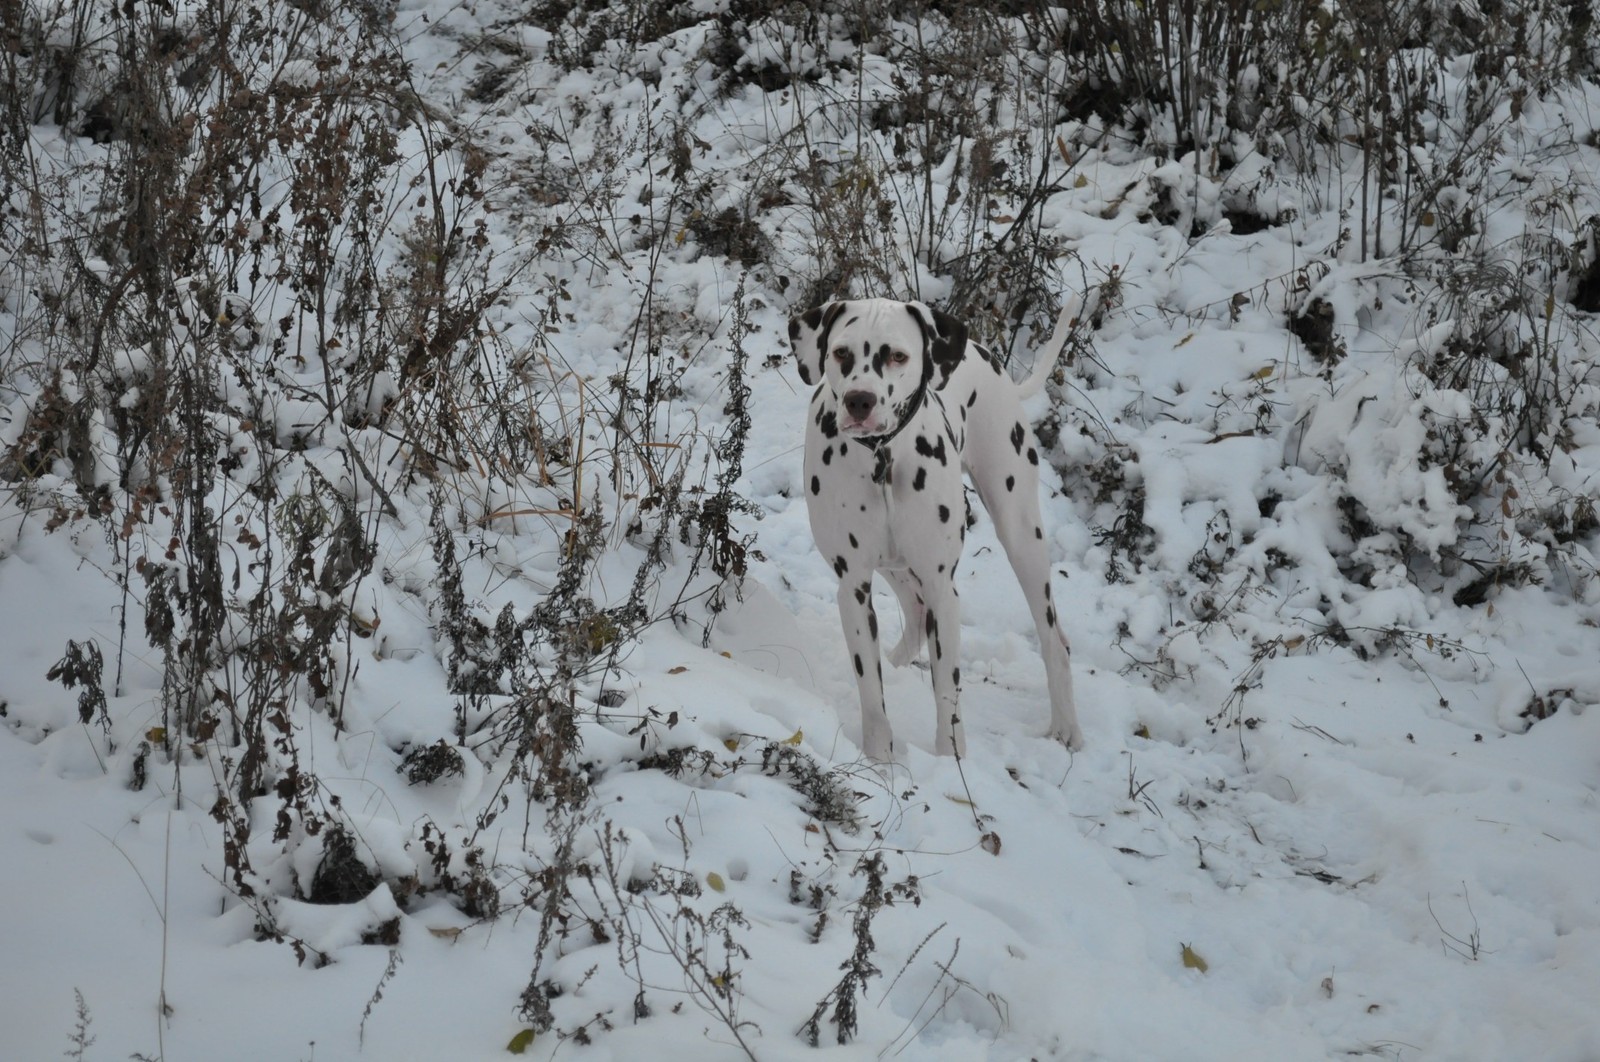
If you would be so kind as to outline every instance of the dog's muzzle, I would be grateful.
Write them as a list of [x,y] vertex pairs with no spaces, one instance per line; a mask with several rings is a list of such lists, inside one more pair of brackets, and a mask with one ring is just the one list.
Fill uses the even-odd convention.
[[848,417],[847,428],[865,428],[869,418],[878,404],[877,396],[870,392],[857,390],[848,392],[842,397],[842,404]]

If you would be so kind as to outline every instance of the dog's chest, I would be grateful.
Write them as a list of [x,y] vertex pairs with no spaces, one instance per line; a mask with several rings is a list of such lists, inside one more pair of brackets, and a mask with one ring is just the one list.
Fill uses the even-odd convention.
[[887,460],[871,445],[824,430],[820,395],[807,434],[804,468],[805,489],[813,535],[820,552],[842,579],[851,572],[944,566],[951,571],[960,551],[965,514],[958,432],[947,424],[942,408],[934,402],[883,447]]

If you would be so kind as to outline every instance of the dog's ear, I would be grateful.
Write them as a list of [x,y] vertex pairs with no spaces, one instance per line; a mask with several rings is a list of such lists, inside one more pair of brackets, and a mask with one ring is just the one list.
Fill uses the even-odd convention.
[[836,301],[811,309],[800,315],[790,319],[788,327],[790,342],[797,361],[800,375],[804,383],[811,385],[820,382],[823,377],[829,336],[832,326],[845,309],[845,303]]
[[934,383],[935,389],[942,388],[965,355],[968,333],[966,325],[958,319],[940,310],[931,308],[921,303],[911,303],[907,306],[923,331],[929,372],[937,371],[938,376]]

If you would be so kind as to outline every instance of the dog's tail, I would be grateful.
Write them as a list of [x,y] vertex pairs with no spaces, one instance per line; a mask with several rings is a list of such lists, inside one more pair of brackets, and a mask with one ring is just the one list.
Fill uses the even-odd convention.
[[1018,384],[1020,398],[1026,399],[1040,393],[1061,355],[1070,337],[1085,318],[1086,300],[1082,294],[1075,293],[1068,296],[1059,315],[1053,335],[1039,355],[1029,376]]

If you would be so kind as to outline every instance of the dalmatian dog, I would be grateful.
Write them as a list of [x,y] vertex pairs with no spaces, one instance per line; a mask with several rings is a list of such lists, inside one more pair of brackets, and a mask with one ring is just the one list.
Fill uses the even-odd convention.
[[1064,310],[1050,344],[1027,381],[1016,385],[989,351],[968,340],[964,323],[918,302],[871,299],[828,303],[790,320],[789,335],[803,382],[817,387],[809,408],[804,461],[805,492],[814,541],[840,580],[837,601],[863,711],[863,752],[876,761],[894,760],[897,752],[884,704],[878,623],[871,596],[873,574],[882,574],[905,613],[904,635],[888,657],[895,666],[906,666],[927,646],[937,709],[935,749],[939,755],[965,755],[965,740],[959,709],[959,604],[954,579],[968,523],[962,469],[969,475],[993,523],[1033,614],[1051,695],[1051,734],[1074,750],[1083,744],[1072,692],[1069,644],[1058,623],[1040,514],[1038,449],[1021,401],[1041,390],[1071,330]]

